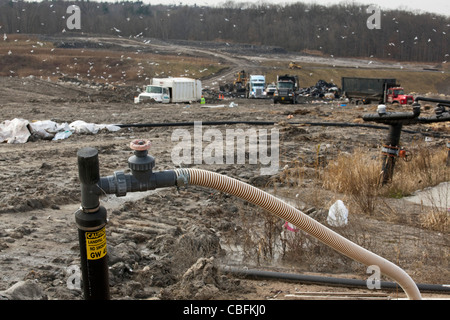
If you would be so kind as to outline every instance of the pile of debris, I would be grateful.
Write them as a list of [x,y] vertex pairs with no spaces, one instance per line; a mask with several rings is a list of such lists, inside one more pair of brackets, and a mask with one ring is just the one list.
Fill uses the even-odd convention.
[[340,96],[340,89],[335,84],[331,82],[329,83],[323,80],[319,80],[315,85],[308,88],[301,88],[298,93],[302,96],[318,98],[335,99],[339,98]]
[[99,124],[89,123],[79,120],[70,123],[64,123],[60,124],[50,120],[34,121],[31,122],[24,119],[16,118],[12,120],[6,120],[0,123],[0,143],[6,142],[11,144],[20,143],[25,143],[29,141],[35,141],[39,139],[48,140],[60,140],[68,138],[72,133],[91,134],[96,134],[103,129],[112,132],[120,130],[120,127],[110,124]]

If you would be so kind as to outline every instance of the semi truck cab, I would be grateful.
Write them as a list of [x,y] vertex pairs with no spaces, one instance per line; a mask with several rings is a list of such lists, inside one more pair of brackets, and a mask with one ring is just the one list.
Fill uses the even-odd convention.
[[263,98],[264,96],[265,82],[265,76],[261,75],[251,75],[248,84],[248,98]]

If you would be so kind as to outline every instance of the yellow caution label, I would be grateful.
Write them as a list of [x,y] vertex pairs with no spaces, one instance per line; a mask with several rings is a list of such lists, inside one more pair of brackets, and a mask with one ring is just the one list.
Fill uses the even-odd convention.
[[103,257],[107,254],[107,250],[106,237],[105,227],[97,231],[93,232],[85,232],[86,239],[87,259],[90,260],[95,260],[99,259]]

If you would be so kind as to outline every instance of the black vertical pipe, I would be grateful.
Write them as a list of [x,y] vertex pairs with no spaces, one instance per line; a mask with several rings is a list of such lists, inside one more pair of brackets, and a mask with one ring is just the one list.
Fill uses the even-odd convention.
[[[396,160],[396,156],[392,155],[383,155],[382,162],[382,181],[383,185],[389,182],[392,178],[395,164]],[[389,127],[389,133],[388,137],[387,146],[396,148],[399,146],[402,127],[401,122],[396,124],[391,124]]]
[[446,166],[449,167],[450,167],[450,141],[448,141],[447,144],[447,157]]
[[81,184],[81,208],[74,214],[78,229],[82,277],[82,283],[85,300],[106,300],[110,298],[109,289],[109,277],[108,275],[106,233],[105,227],[107,222],[107,213],[105,208],[100,206],[99,197],[99,189],[97,184],[100,180],[98,154],[97,150],[93,148],[84,148],[79,150],[77,154],[78,158],[79,177]]

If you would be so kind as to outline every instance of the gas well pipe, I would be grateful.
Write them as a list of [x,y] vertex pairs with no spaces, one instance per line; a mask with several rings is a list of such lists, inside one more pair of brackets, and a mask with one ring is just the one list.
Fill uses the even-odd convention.
[[[95,179],[88,179],[85,172],[80,169],[80,176],[82,184],[82,190],[88,190],[82,193],[82,207],[98,207],[97,197],[106,194],[114,194],[118,196],[124,196],[129,192],[152,190],[158,188],[175,186],[180,188],[190,185],[195,185],[218,190],[240,198],[260,207],[277,216],[289,222],[335,250],[355,260],[368,266],[374,265],[380,267],[380,272],[397,282],[402,287],[409,299],[421,300],[421,295],[416,284],[405,271],[391,262],[361,247],[321,224],[299,210],[277,198],[257,188],[233,178],[206,170],[192,168],[169,170],[158,172],[152,172],[155,162],[154,158],[146,154],[150,144],[143,140],[134,140],[130,146],[134,150],[134,155],[128,159],[128,164],[132,174],[125,174],[119,171],[110,176],[97,178],[98,166],[94,171]],[[87,272],[83,283],[94,283],[93,279],[89,279]],[[93,212],[97,212],[95,208],[87,211],[88,216]],[[91,149],[88,154],[96,154]],[[80,149],[79,154],[87,153]],[[91,186],[96,181],[96,187]]]
[[[450,121],[450,114],[446,108],[446,107],[450,106],[450,101],[438,99],[422,97],[416,97],[414,104],[412,106],[412,112],[386,112],[386,105],[379,105],[377,114],[369,114],[363,115],[363,120],[386,124],[389,124],[389,134],[386,142],[383,146],[382,151],[383,156],[382,163],[382,184],[388,183],[392,178],[396,159],[400,154],[400,137],[403,125],[407,125],[421,123],[425,124],[437,122],[446,122]],[[421,106],[417,101],[424,101],[437,103],[434,116],[426,117],[419,117],[421,112]],[[450,150],[448,153],[447,165],[450,165]]]

